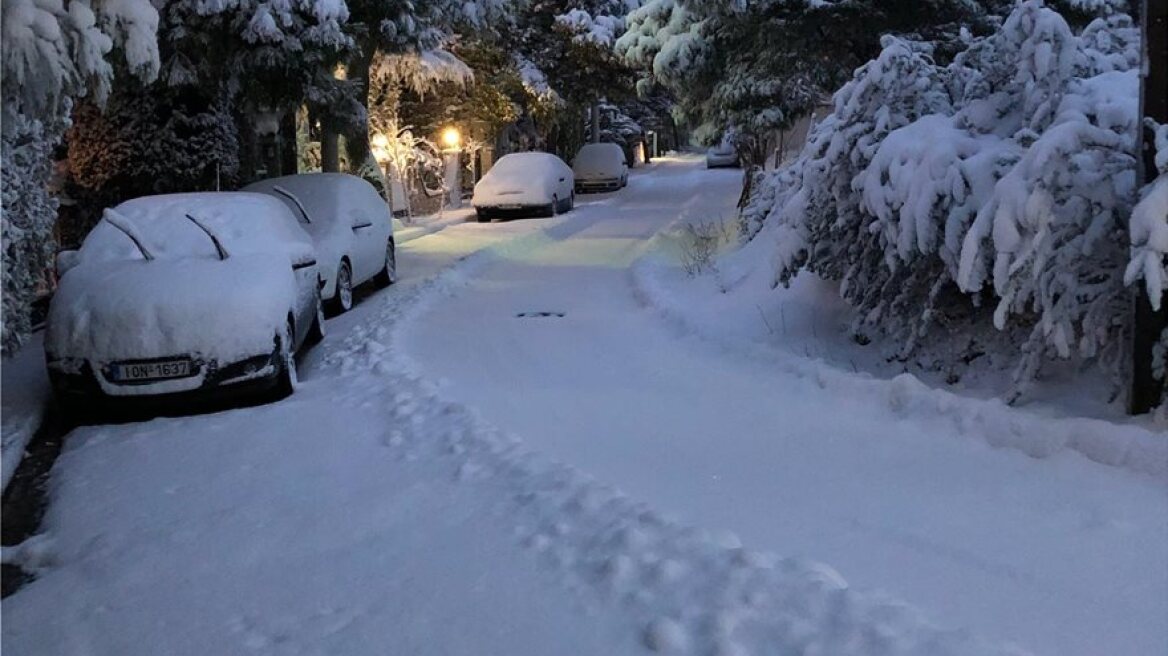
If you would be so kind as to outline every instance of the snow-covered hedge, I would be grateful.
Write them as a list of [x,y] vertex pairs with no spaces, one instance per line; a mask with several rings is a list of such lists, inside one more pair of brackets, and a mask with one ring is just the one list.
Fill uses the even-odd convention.
[[[1162,253],[1158,227],[1135,228],[1129,239],[1126,221],[1137,198],[1138,30],[1128,15],[1116,13],[1095,20],[1077,35],[1062,16],[1038,0],[1029,0],[1017,6],[993,35],[970,39],[950,65],[935,65],[928,45],[885,36],[880,56],[863,67],[834,97],[834,112],[818,125],[795,164],[762,180],[742,215],[743,233],[749,238],[765,231],[778,245],[776,281],[784,283],[803,268],[841,282],[841,294],[859,310],[856,332],[879,331],[891,336],[903,357],[919,347],[931,331],[944,333],[953,358],[970,357],[961,348],[980,351],[987,345],[961,346],[953,339],[955,329],[971,337],[961,345],[988,339],[1017,352],[1012,399],[1022,392],[1048,358],[1098,359],[1117,366],[1128,319],[1124,274],[1133,240],[1144,254]],[[1152,288],[1157,289],[1155,267],[1143,266]]]

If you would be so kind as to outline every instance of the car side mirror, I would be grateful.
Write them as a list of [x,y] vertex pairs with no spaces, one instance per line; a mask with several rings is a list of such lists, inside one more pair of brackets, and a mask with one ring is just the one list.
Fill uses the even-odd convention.
[[58,278],[64,276],[67,271],[77,266],[80,262],[80,254],[78,250],[65,250],[57,253],[55,265]]

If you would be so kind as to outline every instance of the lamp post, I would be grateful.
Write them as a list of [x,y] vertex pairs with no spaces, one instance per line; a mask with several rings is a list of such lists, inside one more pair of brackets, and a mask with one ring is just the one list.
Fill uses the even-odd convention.
[[385,195],[385,200],[392,210],[392,181],[390,168],[391,160],[388,137],[381,132],[374,134],[370,142],[372,154],[382,170]]
[[448,193],[447,206],[451,208],[461,208],[461,183],[460,179],[461,165],[460,158],[461,152],[460,147],[461,135],[455,127],[447,127],[442,134],[442,142],[445,147],[443,151],[445,158],[445,174],[444,178],[447,185]]

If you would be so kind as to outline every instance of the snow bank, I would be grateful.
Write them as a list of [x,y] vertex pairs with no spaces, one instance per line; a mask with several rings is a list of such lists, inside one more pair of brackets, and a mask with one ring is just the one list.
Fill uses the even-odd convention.
[[23,348],[0,364],[0,453],[0,490],[5,489],[21,460],[28,443],[38,429],[50,401],[51,391],[45,370],[42,334],[34,335]]
[[[694,318],[702,301],[681,296],[673,285],[694,283],[681,274],[668,253],[668,230],[656,237],[656,247],[633,266],[633,278],[644,301],[685,333],[696,333],[736,357],[771,363],[775,367],[847,398],[862,396],[884,400],[894,412],[917,419],[938,418],[952,425],[954,434],[964,435],[996,446],[1015,449],[1035,458],[1061,457],[1071,453],[1098,463],[1152,476],[1168,483],[1168,443],[1163,432],[1146,425],[1083,417],[1050,416],[1013,407],[999,400],[973,398],[930,387],[907,372],[888,379],[857,371],[847,371],[824,361],[818,350],[797,354],[740,337],[743,331],[731,325],[720,325],[716,334],[699,326]],[[722,299],[744,285],[744,280],[757,275],[759,249],[768,249],[769,243],[761,239],[719,261]],[[840,309],[833,310],[814,296],[819,290],[807,289],[806,312],[840,317]],[[721,311],[722,324],[730,322],[733,317],[758,321],[754,305],[735,312]],[[803,317],[785,316],[780,321],[800,321]],[[799,337],[790,337],[792,347],[799,343]],[[753,303],[745,294],[741,303]]]

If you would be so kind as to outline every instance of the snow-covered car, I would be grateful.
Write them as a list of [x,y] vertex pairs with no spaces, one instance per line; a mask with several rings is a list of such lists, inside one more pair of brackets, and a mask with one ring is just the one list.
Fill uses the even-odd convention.
[[627,185],[629,167],[623,150],[617,143],[588,143],[580,149],[572,163],[575,180],[575,190],[581,192],[617,190]]
[[298,218],[314,243],[325,284],[322,295],[328,310],[333,314],[347,311],[352,307],[354,287],[370,282],[378,287],[388,286],[396,280],[396,261],[391,209],[370,183],[356,176],[339,173],[314,173],[287,176],[260,181],[248,186],[243,190],[268,194],[282,201]]
[[472,202],[480,222],[498,216],[512,216],[535,213],[544,216],[551,216],[557,213],[570,211],[574,206],[574,175],[572,169],[557,156],[542,152],[524,152],[505,155],[496,162],[475,186]]
[[729,141],[724,141],[718,145],[710,148],[706,152],[706,168],[737,167],[741,164],[736,148]]
[[62,403],[74,409],[105,408],[131,402],[171,400],[252,391],[291,393],[296,379],[295,355],[304,343],[323,337],[320,281],[313,244],[290,211],[282,203],[262,194],[231,192],[162,195],[131,200],[107,210],[77,251],[63,251],[58,257],[59,284],[49,309],[44,344],[49,377]]

